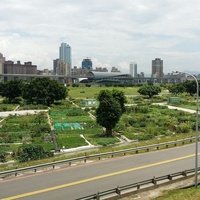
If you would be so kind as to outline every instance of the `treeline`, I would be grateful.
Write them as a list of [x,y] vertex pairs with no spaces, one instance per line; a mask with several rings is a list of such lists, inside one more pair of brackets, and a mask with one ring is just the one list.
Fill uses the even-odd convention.
[[54,101],[65,99],[67,95],[67,88],[62,84],[54,80],[50,80],[49,78],[37,78],[30,81],[30,82],[14,80],[15,81],[9,81],[4,83],[0,83],[0,95],[6,98],[7,103],[19,103],[24,100],[25,100],[27,104],[39,104],[48,105],[48,106],[54,103]]
[[[196,81],[190,81],[188,80],[182,83],[179,83],[171,85],[168,87],[169,91],[170,92],[174,94],[175,95],[177,95],[185,92],[191,95],[192,96],[197,93],[197,85]],[[200,81],[197,82],[200,84]]]

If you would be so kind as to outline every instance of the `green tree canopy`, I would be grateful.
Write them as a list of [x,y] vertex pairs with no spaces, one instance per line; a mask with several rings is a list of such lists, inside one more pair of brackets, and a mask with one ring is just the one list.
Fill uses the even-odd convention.
[[112,89],[112,94],[113,98],[119,102],[121,109],[122,113],[126,112],[125,111],[125,103],[127,102],[126,98],[124,94],[124,92],[114,89],[113,91]]
[[[185,88],[185,91],[191,95],[192,96],[197,92],[197,88],[196,81],[190,81],[188,80],[183,83],[183,84]],[[200,82],[199,83],[200,85]]]
[[14,101],[16,97],[20,97],[22,95],[22,91],[23,85],[22,81],[19,81],[15,80],[13,81],[9,81],[5,83],[1,84],[1,90],[2,90],[1,92],[2,96],[7,98],[10,103]]
[[96,119],[98,124],[106,128],[106,134],[107,136],[111,136],[112,134],[112,130],[116,125],[120,118],[122,114],[125,110],[124,104],[126,100],[124,95],[123,92],[122,92],[115,90],[111,91],[107,90],[101,90],[98,96],[99,105],[96,111]]
[[157,95],[161,92],[161,88],[158,86],[152,85],[148,85],[146,84],[142,86],[138,89],[138,92],[139,94],[149,96],[147,97],[151,98],[156,95]]
[[23,98],[28,102],[32,103],[36,102],[38,104],[50,105],[50,104],[54,103],[55,100],[60,100],[65,99],[67,95],[67,91],[66,87],[62,84],[61,84],[54,80],[51,80],[47,78],[37,78],[28,83],[24,86],[23,93]]
[[41,145],[37,144],[23,144],[23,145],[19,147],[16,153],[16,155],[17,159],[21,162],[25,162],[27,161],[41,159],[46,157],[53,156],[53,154],[49,152],[44,150],[44,149]]
[[175,94],[173,95],[177,95],[181,93],[185,92],[185,88],[183,84],[184,83],[180,83],[176,84],[173,84],[168,87],[170,93]]

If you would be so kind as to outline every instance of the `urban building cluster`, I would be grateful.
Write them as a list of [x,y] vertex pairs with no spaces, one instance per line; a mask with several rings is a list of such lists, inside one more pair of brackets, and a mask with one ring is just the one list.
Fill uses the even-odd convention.
[[100,66],[94,67],[92,61],[89,57],[82,59],[81,67],[77,66],[72,67],[71,45],[65,43],[61,43],[59,50],[59,58],[53,59],[53,70],[48,69],[38,70],[36,65],[35,65],[30,61],[22,63],[18,60],[15,64],[12,60],[7,60],[0,52],[0,81],[5,81],[19,79],[23,79],[27,80],[37,76],[41,77],[46,76],[51,78],[56,79],[65,83],[70,83],[77,82],[81,78],[85,78],[88,82],[122,84],[129,84],[129,85],[147,82],[149,81],[154,82],[165,82],[169,83],[174,82],[179,82],[183,81],[184,77],[183,75],[174,75],[171,73],[164,75],[163,68],[163,60],[160,58],[155,58],[152,62],[152,68],[150,77],[145,77],[144,72],[138,73],[138,68],[137,63],[131,62],[129,68],[129,73],[124,74],[116,67],[111,67],[110,73],[105,66]]

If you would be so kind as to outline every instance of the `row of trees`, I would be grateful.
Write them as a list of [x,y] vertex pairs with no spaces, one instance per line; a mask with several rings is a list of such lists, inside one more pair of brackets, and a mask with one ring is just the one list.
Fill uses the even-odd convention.
[[61,84],[54,80],[51,80],[47,78],[35,78],[37,79],[33,79],[31,82],[17,81],[18,80],[13,81],[9,81],[5,83],[0,83],[0,92],[1,96],[6,97],[9,103],[15,102],[19,100],[19,97],[22,97],[28,103],[32,103],[48,105],[48,106],[53,103],[55,102],[53,101],[65,99],[67,95],[67,91],[66,87],[62,84]]
[[[185,92],[191,95],[191,96],[195,94],[197,92],[197,88],[196,83],[195,81],[186,81],[182,83],[179,83],[171,85],[168,87],[169,91],[175,95],[177,95]],[[200,86],[200,82],[199,80],[199,84]]]

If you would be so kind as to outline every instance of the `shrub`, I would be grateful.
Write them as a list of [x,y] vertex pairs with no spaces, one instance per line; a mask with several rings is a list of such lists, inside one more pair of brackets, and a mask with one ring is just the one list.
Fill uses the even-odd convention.
[[0,162],[6,162],[6,152],[4,151],[0,151]]
[[190,126],[189,125],[185,123],[180,123],[182,124],[179,124],[176,128],[177,133],[188,133],[190,130]]
[[16,157],[20,162],[24,162],[32,160],[36,160],[44,158],[53,156],[53,153],[49,152],[50,151],[45,151],[43,147],[41,145],[37,144],[23,144],[23,145],[19,147],[16,153]]

